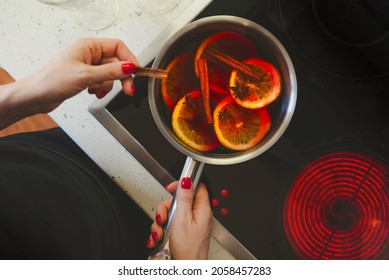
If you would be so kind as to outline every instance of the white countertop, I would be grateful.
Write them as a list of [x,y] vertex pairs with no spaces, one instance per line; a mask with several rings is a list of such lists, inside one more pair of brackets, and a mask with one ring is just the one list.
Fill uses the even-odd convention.
[[[158,50],[169,37],[184,25],[189,22],[204,8],[209,4],[212,0],[182,0],[174,10],[162,15],[153,15],[142,12],[133,0],[119,0],[120,10],[117,20],[109,27],[100,31],[90,31],[76,24],[69,11],[45,5],[35,0],[0,0],[0,30],[1,34],[0,55],[0,63],[15,79],[19,79],[33,72],[46,62],[61,49],[77,38],[84,37],[112,37],[122,39],[137,57],[141,64],[146,64],[154,58]],[[66,101],[50,115],[71,138],[136,202],[152,219],[155,214],[155,206],[161,201],[171,196],[166,191],[150,174],[89,112],[87,108],[97,98],[84,92]],[[233,259],[232,255],[225,250],[218,242],[212,239],[210,255],[210,259]],[[120,83],[115,83],[114,88],[105,98],[113,99],[120,90]]]

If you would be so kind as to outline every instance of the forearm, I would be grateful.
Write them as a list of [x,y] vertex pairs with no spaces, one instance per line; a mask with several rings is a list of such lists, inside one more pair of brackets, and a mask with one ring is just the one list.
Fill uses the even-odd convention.
[[107,39],[86,38],[78,40],[73,44],[52,59],[40,69],[24,79],[8,84],[0,86],[0,130],[15,122],[23,118],[39,113],[47,113],[58,107],[62,102],[86,89],[91,93],[107,93],[112,89],[113,81],[120,80],[123,86],[123,90],[126,94],[133,95],[134,93],[132,78],[132,73],[128,73],[123,66],[124,63],[136,63],[136,58],[124,44],[121,40]]
[[9,83],[8,84],[0,85],[0,129],[6,128],[8,126],[24,118],[41,112],[41,107],[37,102],[35,97],[34,86],[30,83],[28,78],[22,80]]

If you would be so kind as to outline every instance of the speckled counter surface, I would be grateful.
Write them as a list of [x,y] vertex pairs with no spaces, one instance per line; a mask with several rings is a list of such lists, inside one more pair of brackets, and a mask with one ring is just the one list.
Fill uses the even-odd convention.
[[[117,20],[109,27],[100,31],[90,31],[78,25],[72,18],[69,11],[62,10],[42,4],[34,0],[0,0],[0,32],[1,36],[0,53],[0,63],[15,79],[19,79],[33,72],[46,62],[61,49],[77,38],[84,37],[112,37],[122,39],[138,58],[140,64],[146,64],[151,61],[165,41],[176,31],[189,22],[205,7],[209,4],[212,0],[182,0],[176,8],[168,13],[160,15],[153,15],[142,12],[133,0],[119,0],[120,10]],[[138,203],[143,210],[152,218],[155,214],[155,206],[162,200],[171,196],[164,189],[150,174],[89,112],[87,108],[96,98],[86,92],[82,92],[64,103],[50,115],[61,127],[108,175],[112,177],[125,192]],[[210,259],[229,259],[234,258],[214,240],[212,239]],[[115,82],[114,89],[104,98],[111,99],[120,91],[120,85]]]

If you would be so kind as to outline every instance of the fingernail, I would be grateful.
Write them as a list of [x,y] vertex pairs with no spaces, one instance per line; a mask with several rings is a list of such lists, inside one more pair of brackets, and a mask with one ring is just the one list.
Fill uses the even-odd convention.
[[156,217],[155,218],[158,224],[161,224],[161,218],[160,214],[156,214]]
[[133,83],[131,86],[131,96],[134,96],[135,94],[135,86]]
[[156,232],[152,232],[152,237],[156,242],[158,238],[158,233]]
[[187,177],[185,177],[181,179],[181,187],[184,189],[190,189],[192,184],[191,178]]
[[95,94],[98,99],[101,99],[106,96],[107,92],[105,91],[101,91]]
[[146,243],[146,246],[149,247],[151,243],[151,239],[148,239]]
[[96,92],[95,93],[95,89],[91,88],[88,88],[88,93],[91,94],[95,94]]
[[136,69],[136,65],[132,63],[124,63],[126,64],[122,64],[122,70],[124,74],[130,74],[134,73],[135,69]]

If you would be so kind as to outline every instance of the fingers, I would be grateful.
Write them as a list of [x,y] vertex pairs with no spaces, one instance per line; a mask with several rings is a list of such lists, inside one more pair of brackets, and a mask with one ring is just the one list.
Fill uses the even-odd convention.
[[93,70],[93,74],[87,74],[88,77],[90,77],[88,92],[92,94],[96,94],[97,97],[100,98],[104,97],[108,92],[110,92],[113,86],[113,81],[119,79],[121,82],[123,91],[128,95],[133,96],[135,95],[135,89],[132,76],[133,75],[124,73],[121,66],[127,63],[119,62],[112,62],[112,63],[96,66],[89,66],[92,73]]
[[163,226],[166,222],[167,221],[171,203],[173,199],[169,199],[162,202],[157,206],[155,219],[151,226],[151,233],[147,241],[146,246],[150,248],[154,248],[157,243],[162,240],[163,236]]
[[211,208],[210,205],[208,192],[206,186],[204,185],[206,184],[200,183],[198,187],[193,205],[193,209],[200,208]]
[[122,41],[114,39],[83,39],[77,44],[89,46],[90,60],[86,59],[86,71],[83,71],[89,88],[88,92],[96,94],[97,98],[101,98],[112,89],[113,80],[120,80],[122,85],[123,91],[128,95],[133,96],[135,92],[135,88],[133,83],[132,74],[135,69],[134,66],[139,64],[136,58]]
[[112,90],[113,85],[113,81],[105,81],[105,82],[97,84],[92,84],[94,85],[89,86],[88,91],[90,94],[95,94],[97,98],[101,99],[102,98],[109,92]]
[[211,206],[209,200],[209,195],[206,186],[202,183],[200,183],[199,187],[198,187],[193,205],[193,208],[194,218],[198,224],[207,224],[211,225],[212,221],[213,214]]
[[88,56],[89,59],[86,60],[88,64],[96,65],[100,64],[102,58],[103,59],[116,58],[120,61],[131,61],[138,65],[136,57],[134,55],[124,43],[124,42],[118,39],[108,38],[82,38],[75,41],[72,45],[67,48],[66,53],[76,52],[78,56],[79,52],[87,52],[91,55]]
[[[196,194],[194,194],[192,182],[190,178],[186,177],[179,182],[175,181],[167,185],[166,188],[171,193],[176,192],[176,210],[174,220],[175,227],[180,227],[179,232],[183,232],[187,231],[196,230],[207,236],[209,235],[212,222],[212,210],[209,201],[208,192],[204,184],[200,183]],[[163,239],[164,229],[163,227],[167,221],[172,199],[170,199],[162,202],[157,206],[155,219],[151,227],[151,232],[145,245],[150,248],[154,248],[158,242],[159,242]],[[200,227],[197,230],[196,227]]]
[[178,186],[179,181],[178,183],[178,181],[175,181],[169,184],[165,187],[167,191],[171,193],[172,195],[175,192]]
[[96,40],[100,40],[101,45],[101,52],[104,58],[105,57],[116,57],[121,61],[131,61],[135,63],[136,64],[138,64],[136,57],[133,54],[129,49],[124,43],[123,41],[116,39],[98,39]]
[[122,88],[125,93],[130,96],[134,96],[135,94],[135,88],[132,77],[129,77],[121,80]]
[[[163,227],[167,221],[170,208],[172,200],[172,198],[170,198],[158,204],[156,211],[156,215],[154,221],[151,226],[151,232],[147,240],[146,245],[146,246],[150,248],[154,248],[158,242],[162,240],[163,238]],[[179,181],[174,181],[166,186],[165,189],[171,193],[174,193],[176,190],[178,186]]]
[[[204,225],[210,224],[213,215],[212,210],[210,205],[208,192],[206,186],[202,183],[199,184],[195,195],[193,191],[192,181],[188,178],[184,178],[184,182],[181,181],[181,188],[177,188],[176,197],[177,209],[176,207],[175,220],[180,224],[188,223],[194,222],[199,225]],[[189,187],[184,184],[190,184],[190,189]]]
[[191,178],[187,177],[183,177],[180,181],[176,191],[176,204],[177,206],[175,214],[175,220],[182,221],[190,221],[192,218],[192,210],[194,195],[193,189],[192,182]]
[[136,58],[123,42],[119,40],[113,39],[101,39],[96,42],[100,42],[100,49],[97,49],[98,55],[93,55],[94,49],[91,50],[92,56],[92,65],[95,65],[96,78],[101,82],[108,80],[113,80],[118,79],[123,81],[126,79],[131,78],[131,75],[135,70],[134,66],[139,64]]

